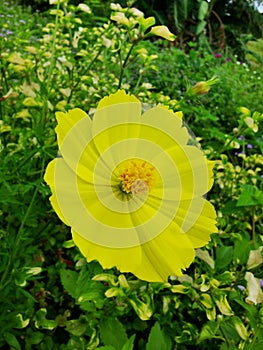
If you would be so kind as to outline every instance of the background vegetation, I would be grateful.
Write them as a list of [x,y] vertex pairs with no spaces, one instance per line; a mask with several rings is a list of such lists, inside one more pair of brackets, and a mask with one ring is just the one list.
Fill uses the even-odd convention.
[[[49,1],[20,1],[0,2],[0,221],[0,274],[0,349],[58,349],[151,350],[232,349],[261,350],[263,346],[263,275],[262,271],[263,231],[262,206],[263,202],[262,73],[262,16],[254,9],[252,1],[157,1],[119,2],[125,9],[110,7],[110,1],[86,1],[86,7],[80,6],[78,1]],[[97,262],[87,264],[71,239],[70,229],[63,225],[52,210],[48,198],[51,192],[42,179],[46,165],[57,153],[55,112],[77,107],[92,113],[99,99],[118,88],[121,79],[121,88],[137,95],[141,101],[153,105],[161,102],[174,110],[182,110],[186,121],[209,158],[216,161],[215,184],[208,198],[217,208],[219,233],[211,236],[211,241],[205,248],[197,250],[195,261],[182,278],[171,278],[168,283],[146,283],[129,274],[122,275],[115,269],[104,271]],[[126,7],[137,7],[148,16],[154,15],[158,23],[167,25],[178,37],[174,44],[157,37],[137,41],[138,13]],[[192,85],[218,76],[218,82],[205,94],[192,94]],[[131,28],[109,19],[116,11],[120,11],[135,22]]]

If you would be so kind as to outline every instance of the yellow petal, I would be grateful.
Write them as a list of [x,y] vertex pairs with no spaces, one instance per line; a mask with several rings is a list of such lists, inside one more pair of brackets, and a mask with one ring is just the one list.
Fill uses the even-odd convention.
[[115,104],[131,102],[135,102],[140,104],[139,100],[133,95],[128,94],[123,90],[119,90],[114,94],[112,94],[108,96],[106,96],[102,99],[101,99],[99,103],[98,102],[97,110],[110,105]]
[[[68,113],[58,112],[56,114],[58,124],[55,130],[57,134],[59,149],[64,160],[71,169],[75,172],[79,169],[78,175],[84,179],[91,175],[91,173],[98,155],[96,148],[92,142],[91,125],[91,120],[85,112],[79,109],[72,109]],[[86,148],[87,152],[83,154],[83,153]],[[82,162],[79,161],[82,155]]]
[[78,122],[85,118],[87,126],[88,128],[91,122],[90,119],[86,113],[80,109],[76,108],[76,109],[71,110],[67,113],[59,112],[56,113],[56,117],[58,124],[55,130],[56,130],[58,141],[59,146],[61,145],[69,131],[71,131],[74,126],[78,124]]
[[202,209],[200,214],[194,224],[186,233],[195,248],[198,248],[203,246],[209,242],[211,233],[217,233],[218,231],[217,227],[216,226],[216,213],[214,208],[213,205],[206,200],[202,199],[203,203],[200,204]]
[[185,234],[180,233],[180,229],[173,225],[156,238],[140,246],[136,247],[121,249],[116,249],[108,248],[94,244],[86,240],[74,231],[72,232],[74,241],[88,261],[94,260],[98,260],[104,268],[110,268],[116,266],[122,272],[131,272],[139,278],[143,280],[154,282],[162,282],[166,280],[169,275],[182,275],[181,270],[189,266],[194,258],[194,250],[191,243]]
[[143,254],[142,259],[142,263],[139,269],[133,272],[135,275],[141,279],[154,282],[166,281],[168,276],[173,275],[180,276],[182,275],[182,271],[190,265],[194,259],[194,250],[192,245],[186,234],[180,233],[180,229],[176,225],[172,224],[166,230],[153,240],[142,245],[142,250]]
[[175,35],[171,33],[167,27],[162,25],[163,26],[156,26],[152,27],[150,33],[164,38],[170,41],[174,41],[176,37]]
[[72,230],[73,239],[76,245],[77,245],[81,252],[86,258],[88,262],[95,260],[99,261],[104,269],[111,268],[117,266],[121,272],[127,272],[138,269],[141,265],[141,248],[140,246],[129,248],[122,249],[116,248],[110,248],[93,243],[87,240],[77,233],[76,231]]
[[56,159],[55,159],[49,163],[46,169],[44,177],[45,182],[48,184],[51,189],[52,193],[52,196],[49,198],[52,206],[54,209],[56,213],[62,222],[63,222],[67,225],[69,225],[61,210],[61,208],[57,200],[55,186],[55,173]]

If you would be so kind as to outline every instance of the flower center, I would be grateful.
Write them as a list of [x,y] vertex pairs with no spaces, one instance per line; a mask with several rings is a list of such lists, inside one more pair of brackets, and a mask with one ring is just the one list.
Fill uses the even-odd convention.
[[119,181],[120,179],[120,184],[119,184],[121,191],[127,194],[140,195],[149,192],[155,185],[158,177],[158,173],[154,167],[149,162],[139,159],[131,159],[123,162],[118,166],[115,173]]

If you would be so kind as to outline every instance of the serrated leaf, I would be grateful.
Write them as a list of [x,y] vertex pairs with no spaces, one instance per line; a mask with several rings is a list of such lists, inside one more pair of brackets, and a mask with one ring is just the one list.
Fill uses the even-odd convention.
[[117,350],[122,350],[122,348],[128,340],[124,326],[123,326],[117,318],[111,318],[109,319],[105,319],[101,320],[99,327],[100,327],[100,331],[101,339],[104,344],[108,346],[112,346]]
[[66,270],[61,270],[60,273],[61,280],[63,287],[67,292],[68,294],[74,298],[78,297],[77,296],[76,289],[77,280],[78,278],[78,274],[76,272],[69,270],[64,269]]
[[151,329],[151,331],[149,335],[148,341],[146,345],[146,350],[170,350],[171,348],[171,342],[167,340],[162,331],[158,322],[156,322],[154,326]]
[[256,186],[250,185],[244,185],[243,188],[243,190],[237,202],[237,207],[249,206],[262,205],[263,203],[263,192],[259,190]]

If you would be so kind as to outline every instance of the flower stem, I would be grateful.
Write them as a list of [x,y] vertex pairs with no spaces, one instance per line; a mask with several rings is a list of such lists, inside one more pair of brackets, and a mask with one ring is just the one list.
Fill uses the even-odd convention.
[[51,81],[53,69],[54,69],[56,60],[55,58],[56,46],[56,40],[59,23],[59,16],[60,0],[58,0],[56,9],[55,26],[53,34],[51,52],[51,59],[49,67],[47,72],[46,87],[46,92],[45,97],[43,102],[43,106],[40,126],[41,124],[40,130],[44,130],[46,128],[44,128],[48,111],[48,101],[50,94],[52,86]]
[[118,86],[117,90],[121,88],[122,80],[123,80],[123,76],[125,68],[126,67],[130,56],[132,52],[134,47],[135,47],[139,40],[136,40],[135,42],[134,40],[129,50],[123,63],[122,62],[121,52],[119,50],[120,67],[120,74]]
[[69,103],[73,95],[74,89],[75,91],[77,87],[81,81],[81,77],[86,75],[89,70],[90,70],[93,65],[97,60],[97,59],[101,53],[104,46],[102,45],[101,45],[96,55],[91,61],[85,70],[83,71],[81,76],[73,86],[71,90],[70,94],[68,98],[67,103]]

